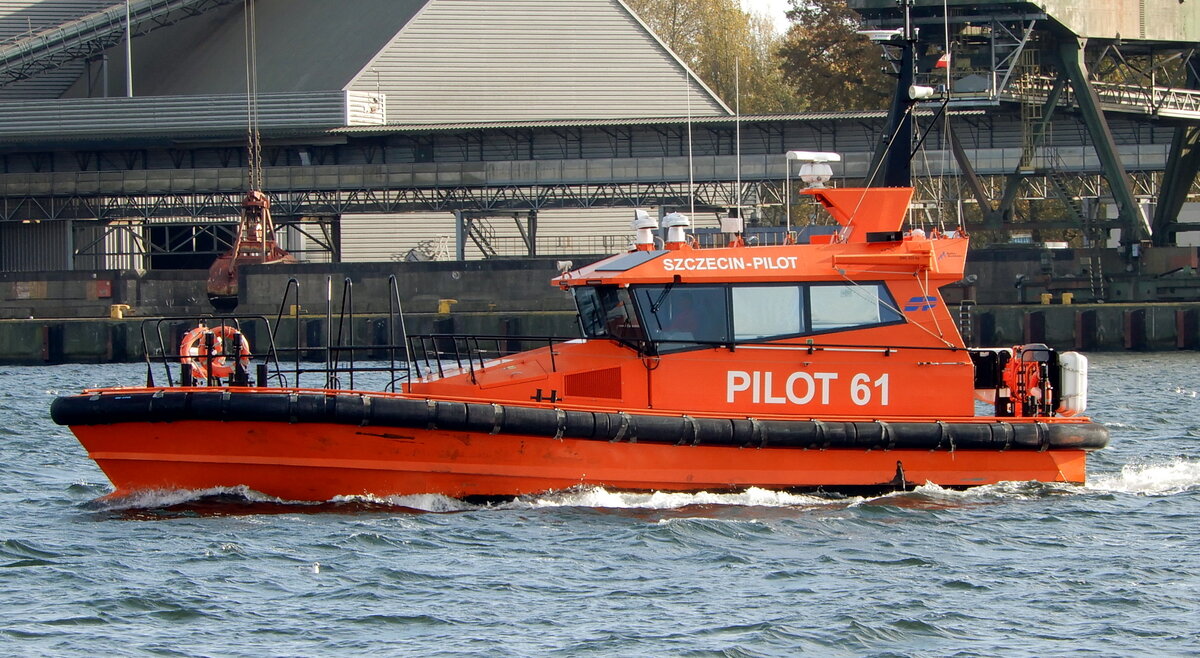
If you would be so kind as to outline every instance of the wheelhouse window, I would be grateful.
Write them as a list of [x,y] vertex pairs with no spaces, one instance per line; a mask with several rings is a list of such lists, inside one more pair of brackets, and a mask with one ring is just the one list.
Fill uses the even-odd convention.
[[796,285],[781,286],[736,286],[732,288],[733,324],[735,341],[754,341],[775,337],[801,334],[806,332],[804,288]]
[[628,290],[617,286],[581,286],[573,289],[582,329],[585,336],[589,338],[612,338],[625,342],[636,342],[644,340],[645,336],[638,319]]
[[659,353],[771,340],[904,322],[903,318],[884,283],[838,283],[834,284],[639,285],[628,288],[608,285],[575,287],[574,291],[584,335],[590,338],[610,338]]
[[668,285],[664,286],[640,286],[636,288],[635,297],[644,321],[648,337],[657,343],[660,351],[666,351],[729,343],[727,287],[721,286]]
[[882,284],[845,284],[813,285],[809,287],[812,332],[822,332],[898,322],[903,319],[886,287]]

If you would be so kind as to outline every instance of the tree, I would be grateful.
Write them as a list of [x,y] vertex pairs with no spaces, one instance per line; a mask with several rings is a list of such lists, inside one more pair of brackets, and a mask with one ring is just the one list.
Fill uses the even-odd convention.
[[846,6],[845,0],[791,0],[792,9],[787,13],[792,25],[777,52],[783,77],[805,111],[836,111],[886,109],[895,85],[893,78],[883,71],[886,64],[881,58],[882,48],[856,32],[864,27],[861,18]]
[[728,105],[749,114],[787,112],[797,109],[796,102],[774,55],[780,39],[766,18],[747,14],[736,0],[626,0],[628,4],[667,45]]

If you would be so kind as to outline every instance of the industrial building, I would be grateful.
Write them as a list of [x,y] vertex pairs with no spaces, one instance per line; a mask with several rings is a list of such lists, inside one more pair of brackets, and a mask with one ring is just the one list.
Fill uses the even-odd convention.
[[[885,130],[882,112],[736,117],[621,0],[358,0],[351,4],[319,0],[135,0],[124,3],[81,0],[18,0],[0,6],[0,273],[203,270],[229,244],[248,182],[249,124],[260,130],[263,178],[284,246],[307,262],[387,261],[610,252],[625,246],[629,208],[695,208],[697,227],[715,229],[717,212],[748,205],[752,223],[782,224],[786,150],[836,150],[845,156],[834,172],[840,185],[866,179]],[[1188,198],[1196,167],[1194,122],[1200,119],[1200,92],[1192,91],[1190,44],[1200,18],[1195,4],[1161,0],[1107,7],[1078,2],[913,0],[929,54],[951,50],[948,121],[932,100],[918,115],[923,153],[913,163],[919,199],[942,210],[973,210],[980,227],[1027,237],[1045,230],[1077,229],[1089,247],[1192,244]],[[884,36],[898,21],[895,0],[849,0]],[[1019,201],[1049,199],[1065,208],[1052,222],[1012,214]],[[1141,57],[1152,64],[1147,79],[1110,83],[1096,77]]]
[[[6,206],[0,226],[0,270],[148,268],[158,259],[167,267],[205,264],[168,256],[189,252],[178,243],[194,243],[207,259],[224,236],[211,222],[236,216],[236,197],[245,190],[248,112],[247,91],[252,82],[255,117],[262,134],[268,192],[282,176],[290,193],[305,176],[318,188],[332,175],[340,186],[369,189],[374,175],[396,175],[349,166],[392,165],[404,169],[410,186],[423,173],[413,165],[444,159],[421,126],[445,131],[447,125],[497,127],[477,142],[455,145],[487,161],[511,160],[513,149],[538,149],[523,138],[532,122],[625,120],[629,118],[729,116],[730,111],[620,0],[529,0],[502,2],[479,0],[358,0],[351,4],[318,0],[257,0],[252,5],[226,0],[135,0],[125,3],[54,0],[24,0],[0,6],[0,189]],[[383,256],[359,246],[375,242],[381,229],[437,241],[438,232],[421,229],[423,218],[378,213],[337,227],[350,258]],[[301,235],[337,251],[328,214],[312,218],[289,214],[286,202],[276,209],[293,227],[291,244],[304,252]],[[371,126],[406,127],[404,144],[385,144],[381,138],[347,147],[354,129]]]

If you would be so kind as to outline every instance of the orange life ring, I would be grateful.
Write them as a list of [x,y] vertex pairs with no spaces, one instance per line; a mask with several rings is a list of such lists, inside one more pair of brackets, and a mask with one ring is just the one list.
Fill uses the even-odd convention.
[[[192,369],[193,381],[202,382],[207,381],[210,367],[212,377],[227,378],[236,371],[232,345],[238,344],[240,348],[237,360],[244,371],[248,371],[251,354],[249,342],[244,335],[232,326],[224,325],[211,329],[202,325],[186,333],[180,345],[181,362]],[[212,352],[210,357],[207,344],[207,335],[212,335]]]

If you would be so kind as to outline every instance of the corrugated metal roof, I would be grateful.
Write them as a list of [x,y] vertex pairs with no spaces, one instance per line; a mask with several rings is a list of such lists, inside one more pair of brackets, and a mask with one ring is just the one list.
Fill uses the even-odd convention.
[[[655,117],[526,121],[486,121],[470,122],[390,124],[382,126],[361,126],[333,129],[331,133],[363,136],[415,132],[431,132],[552,128],[663,125],[686,125],[689,121],[695,124],[713,125],[734,124],[738,119],[733,116],[701,117],[671,116]],[[886,112],[848,112],[840,113],[783,114],[777,115],[743,115],[740,120],[744,123],[782,121],[815,121],[849,119],[880,119],[886,116]]]
[[[548,121],[574,117],[597,120],[684,115],[690,103],[692,116],[728,116],[730,110],[619,0],[358,0],[351,6],[326,0],[256,0],[258,92],[262,93],[349,90],[384,97],[393,123],[511,122]],[[238,2],[146,34],[133,42],[133,87],[137,97],[179,98],[234,94],[245,91],[244,9]],[[0,92],[1,99],[56,97],[69,77],[75,80],[62,96],[77,99],[96,94],[101,81],[85,79],[78,65],[69,71],[49,72]],[[51,0],[23,3],[45,9],[44,22],[70,20],[113,4]],[[124,90],[124,45],[108,50],[108,90]],[[312,124],[302,103],[293,108],[296,125]]]
[[[61,139],[67,138],[163,135],[231,134],[246,131],[247,109],[246,95],[228,95],[44,100],[18,103],[0,102],[0,140]],[[257,104],[259,125],[264,130],[309,128],[309,134],[320,134],[324,129],[342,126],[353,121],[381,120],[381,114],[372,117],[365,109],[370,103],[363,93],[334,91],[259,95]]]
[[388,97],[389,121],[401,123],[430,123],[545,120],[572,117],[596,119],[636,116],[669,116],[685,113],[690,99],[693,115],[728,115],[728,109],[695,79],[687,69],[619,0],[431,0],[380,54],[363,69],[350,88],[363,91],[381,89]]

